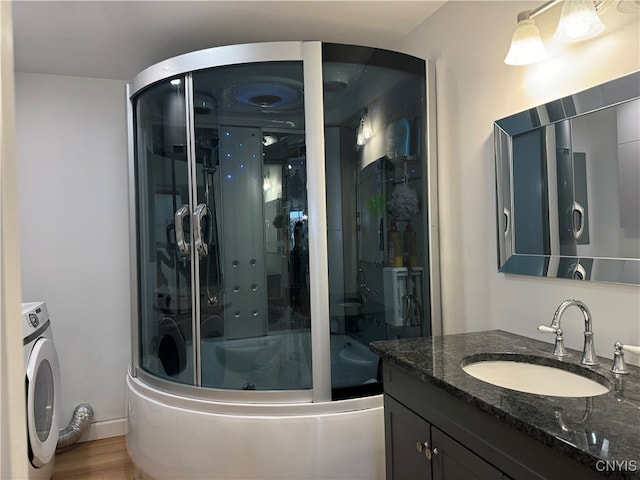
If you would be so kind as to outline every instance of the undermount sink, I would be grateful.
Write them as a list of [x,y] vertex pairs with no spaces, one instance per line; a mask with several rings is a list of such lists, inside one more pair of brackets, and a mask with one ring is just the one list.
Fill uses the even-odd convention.
[[542,357],[536,357],[514,354],[480,354],[463,359],[461,367],[468,374],[478,379],[493,385],[522,392],[540,395],[562,397],[590,397],[597,396],[607,393],[611,388],[609,380],[598,373],[566,363]]

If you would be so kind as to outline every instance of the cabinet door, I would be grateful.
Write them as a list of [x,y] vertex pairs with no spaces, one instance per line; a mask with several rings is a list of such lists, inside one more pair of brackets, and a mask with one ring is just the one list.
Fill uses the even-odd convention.
[[434,480],[503,480],[503,474],[498,470],[464,446],[436,428],[432,426],[431,435],[435,453],[432,458]]
[[425,454],[427,450],[430,454],[430,424],[425,420],[385,394],[384,412],[385,418],[385,434],[386,474],[387,480],[432,480],[431,463]]
[[189,134],[187,120],[186,76],[161,81],[145,89],[132,100],[136,133],[135,152],[137,272],[138,360],[141,368],[157,377],[189,384],[194,383],[194,356],[189,354],[187,345],[192,344],[193,334],[192,322],[193,270],[191,251],[190,193],[190,169],[186,145]]

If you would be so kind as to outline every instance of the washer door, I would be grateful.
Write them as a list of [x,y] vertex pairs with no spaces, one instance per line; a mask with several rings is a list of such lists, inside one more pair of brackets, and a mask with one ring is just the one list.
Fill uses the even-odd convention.
[[46,338],[40,338],[36,342],[30,354],[26,369],[27,411],[29,458],[34,467],[39,468],[50,462],[54,455],[56,450],[59,432],[57,409],[58,390],[60,382],[60,375],[58,357],[52,341]]

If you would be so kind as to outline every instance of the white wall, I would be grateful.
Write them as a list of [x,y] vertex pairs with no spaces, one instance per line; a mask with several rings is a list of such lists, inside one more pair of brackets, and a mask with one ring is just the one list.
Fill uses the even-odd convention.
[[[16,90],[19,207],[23,296],[24,301],[46,301],[50,312],[55,344],[59,355],[62,379],[61,404],[61,420],[65,426],[79,402],[89,402],[94,408],[96,422],[106,422],[104,428],[117,428],[112,434],[124,434],[126,412],[124,394],[126,369],[130,358],[130,306],[128,231],[128,195],[125,84],[119,81],[22,73],[16,73]],[[120,418],[118,425],[108,422]],[[110,436],[108,430],[100,436]]]
[[[540,2],[513,2],[453,1],[447,3],[396,47],[408,53],[433,60],[436,65],[439,169],[442,293],[444,333],[453,333],[498,328],[532,337],[552,341],[536,331],[536,325],[549,323],[556,308],[566,298],[578,298],[585,302],[593,314],[596,347],[599,354],[611,358],[613,342],[619,341],[640,346],[640,287],[521,276],[507,276],[497,272],[494,167],[492,128],[495,120],[544,102],[558,98],[640,69],[639,15],[620,15],[613,4],[603,15],[608,30],[601,37],[562,49],[555,47],[557,56],[534,66],[514,68],[503,63],[515,25],[517,12],[539,6]],[[582,348],[583,323],[576,309],[569,309],[563,326],[566,342],[572,348]],[[560,11],[556,7],[535,18],[545,40],[552,36]],[[627,359],[637,364],[638,359],[628,354]]]

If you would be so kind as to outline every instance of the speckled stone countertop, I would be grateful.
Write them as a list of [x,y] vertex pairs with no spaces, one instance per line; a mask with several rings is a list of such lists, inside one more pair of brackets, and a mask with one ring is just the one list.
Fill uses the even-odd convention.
[[[582,353],[568,348],[570,356],[560,361],[568,371],[580,372],[611,387],[608,393],[590,398],[568,398],[544,396],[524,393],[488,384],[469,375],[462,370],[463,359],[472,356],[475,360],[491,359],[492,354],[512,354],[520,360],[552,365],[559,361],[551,353],[554,345],[500,330],[410,339],[379,341],[370,344],[370,349],[382,358],[417,378],[435,386],[555,449],[609,478],[640,479],[640,368],[629,365],[631,374],[615,376],[609,372],[611,359],[600,357],[600,366],[590,368],[579,364]],[[596,337],[596,346],[601,353],[606,346],[598,345]]]

